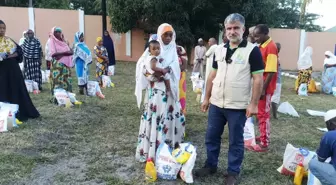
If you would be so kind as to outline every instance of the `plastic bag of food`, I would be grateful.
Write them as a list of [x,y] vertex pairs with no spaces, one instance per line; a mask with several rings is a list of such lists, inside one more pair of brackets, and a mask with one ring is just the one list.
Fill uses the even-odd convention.
[[303,96],[308,96],[308,88],[306,83],[302,83],[299,87],[298,91],[298,95]]
[[102,75],[102,80],[103,86],[104,88],[109,87],[111,87],[111,84],[112,82],[110,77],[105,75]]
[[192,171],[194,167],[197,155],[196,151],[196,147],[189,143],[181,143],[180,146],[182,150],[186,152],[191,154],[188,160],[183,164],[179,174],[180,174],[181,179],[187,183],[193,183],[193,178]]
[[42,70],[41,71],[42,79],[42,83],[47,83],[47,79],[46,72]]
[[304,148],[297,148],[292,145],[288,143],[286,147],[283,159],[283,163],[282,166],[278,168],[278,171],[282,174],[286,175],[290,175],[294,176],[297,165],[298,165],[301,161],[306,171],[308,170],[308,165],[310,161],[316,154],[317,153],[308,150]]
[[8,130],[7,126],[8,122],[7,122],[9,111],[7,110],[0,110],[0,132],[7,132]]
[[31,93],[33,93],[34,88],[33,87],[33,81],[31,80],[25,80],[25,84],[28,92]]
[[0,102],[0,110],[7,110],[9,111],[8,116],[7,124],[8,130],[12,128],[12,127],[16,127],[18,126],[16,122],[16,115],[19,109],[19,105],[15,104],[12,104]]
[[54,96],[56,99],[59,106],[63,106],[61,105],[67,106],[71,104],[72,106],[70,99],[70,98],[67,92],[66,91],[66,90],[58,88],[59,89],[54,89]]
[[115,72],[115,66],[108,66],[108,76],[113,76]]
[[171,150],[167,144],[165,143],[161,143],[158,148],[157,150],[155,163],[157,172],[158,178],[168,180],[175,180],[177,177],[177,175],[181,168],[181,164],[180,164],[174,159],[172,155]]
[[244,143],[245,147],[251,148],[252,147],[256,145],[255,132],[253,120],[253,117],[249,117],[251,118],[248,118],[245,124],[244,131]]
[[45,72],[45,76],[48,84],[49,82],[50,84],[50,74],[51,76],[50,70],[46,70]]
[[95,81],[88,81],[87,88],[87,89],[88,96],[96,96],[97,88],[99,87],[99,83]]

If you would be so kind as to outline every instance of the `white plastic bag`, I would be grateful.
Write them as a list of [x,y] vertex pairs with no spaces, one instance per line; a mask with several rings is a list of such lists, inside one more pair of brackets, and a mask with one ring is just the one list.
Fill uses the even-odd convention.
[[39,86],[37,82],[33,81],[32,80],[33,84],[33,93],[35,94],[39,94],[40,93],[39,88]]
[[112,66],[108,66],[108,76],[113,76],[115,72],[115,66],[114,65]]
[[324,117],[326,113],[326,112],[319,111],[307,109],[308,114],[312,116]]
[[255,132],[253,120],[253,117],[249,117],[251,118],[248,118],[245,124],[244,131],[244,145],[247,147],[254,147],[252,146],[256,145]]
[[298,95],[301,96],[308,96],[308,92],[307,83],[302,83],[299,87],[298,91]]
[[278,112],[285,114],[286,114],[296,117],[300,117],[299,115],[292,105],[288,102],[283,102],[283,104],[282,102],[278,108]]
[[294,176],[297,165],[302,162],[303,166],[304,166],[305,170],[308,170],[308,165],[310,161],[316,154],[316,153],[303,148],[297,148],[292,145],[288,143],[283,157],[283,162],[282,166],[278,168],[278,171],[282,174],[286,175],[290,175]]
[[99,83],[96,81],[88,81],[87,88],[88,97],[89,96],[96,96],[97,91],[98,92],[101,92],[101,90],[99,86]]
[[47,83],[47,81],[46,72],[42,70],[41,71],[42,79],[42,83]]
[[310,170],[308,170],[308,178],[307,185],[322,185],[320,181],[314,176]]
[[8,110],[0,110],[0,132],[6,132],[8,131],[7,124],[8,123],[7,119],[9,112]]
[[102,80],[103,86],[104,88],[109,87],[111,87],[111,83],[112,83],[110,76],[102,75]]
[[193,178],[192,171],[194,167],[196,159],[197,153],[196,154],[196,149],[192,144],[188,143],[181,143],[180,145],[181,149],[186,151],[192,154],[186,163],[182,165],[182,168],[179,173],[182,180],[186,182],[187,183],[193,183]]
[[70,102],[74,104],[76,102],[77,102],[76,98],[76,94],[68,92],[68,96],[70,100]]
[[62,89],[54,89],[54,95],[57,101],[59,106],[65,105],[66,106],[70,104],[71,104],[71,103],[68,93],[67,94],[66,90]]
[[48,84],[49,82],[50,84],[50,70],[46,70],[45,72],[45,76]]
[[168,180],[176,180],[178,172],[179,172],[181,168],[181,164],[178,163],[173,157],[171,153],[171,149],[169,147],[166,143],[161,143],[158,148],[157,150],[155,163],[156,167],[157,173],[158,178]]
[[8,116],[8,120],[7,124],[10,130],[11,127],[17,127],[18,125],[16,123],[16,115],[19,109],[19,105],[15,104],[12,104],[0,102],[0,110],[7,110],[9,111]]
[[334,96],[336,97],[336,87],[333,87],[332,90]]
[[26,87],[28,92],[31,93],[32,93],[34,89],[33,86],[33,81],[31,80],[25,80]]

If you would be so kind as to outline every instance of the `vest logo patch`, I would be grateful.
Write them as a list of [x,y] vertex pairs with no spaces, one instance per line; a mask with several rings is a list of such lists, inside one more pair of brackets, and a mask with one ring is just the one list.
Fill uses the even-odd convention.
[[237,54],[237,55],[234,62],[236,64],[245,64],[245,61],[243,56],[239,54]]

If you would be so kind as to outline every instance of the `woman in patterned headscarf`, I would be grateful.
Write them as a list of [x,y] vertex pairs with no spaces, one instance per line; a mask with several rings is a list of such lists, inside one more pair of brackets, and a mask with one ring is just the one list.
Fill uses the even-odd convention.
[[76,66],[76,72],[78,79],[79,93],[82,95],[86,94],[89,72],[89,66],[92,62],[92,58],[90,49],[88,47],[84,42],[84,36],[83,32],[77,32],[75,35],[74,51],[73,60]]
[[103,45],[103,41],[102,37],[98,37],[96,40],[98,45],[94,46],[94,52],[96,56],[96,75],[97,81],[98,81],[100,86],[102,86],[102,75],[107,75],[108,66],[109,62],[108,54],[106,49]]
[[19,111],[16,116],[19,121],[24,121],[30,118],[36,118],[40,116],[39,112],[37,111],[32,102],[29,95],[18,63],[22,62],[22,55],[23,55],[21,47],[16,44],[13,40],[5,35],[6,30],[6,26],[4,22],[0,20],[0,88],[0,102],[7,102],[19,105]]
[[32,80],[38,83],[39,87],[39,90],[42,90],[42,76],[41,69],[43,52],[42,51],[42,47],[40,41],[34,36],[34,32],[32,30],[28,30],[27,33],[27,38],[26,38],[21,46],[23,50],[24,56],[24,73],[25,79]]

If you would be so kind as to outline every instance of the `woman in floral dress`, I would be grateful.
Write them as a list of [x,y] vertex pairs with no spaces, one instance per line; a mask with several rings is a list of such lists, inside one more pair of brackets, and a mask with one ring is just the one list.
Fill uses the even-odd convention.
[[[144,105],[144,110],[141,119],[136,152],[136,161],[145,162],[149,157],[155,160],[156,150],[161,143],[165,142],[169,144],[173,147],[182,142],[184,138],[185,124],[185,118],[182,112],[180,103],[179,102],[179,83],[181,70],[180,69],[175,42],[176,36],[175,32],[172,26],[166,23],[159,26],[157,34],[161,49],[161,56],[163,59],[162,63],[169,72],[170,76],[171,90],[171,94],[166,94],[165,86],[163,81],[147,81],[147,84],[142,80],[146,71],[137,69],[137,86],[143,87],[147,86],[146,102]],[[149,56],[148,48],[138,61],[137,68],[144,69],[144,61]],[[136,91],[136,96],[139,97],[139,91]],[[140,76],[139,73],[143,73]],[[138,106],[139,104],[139,98],[138,100]],[[158,74],[159,76],[163,74]]]

